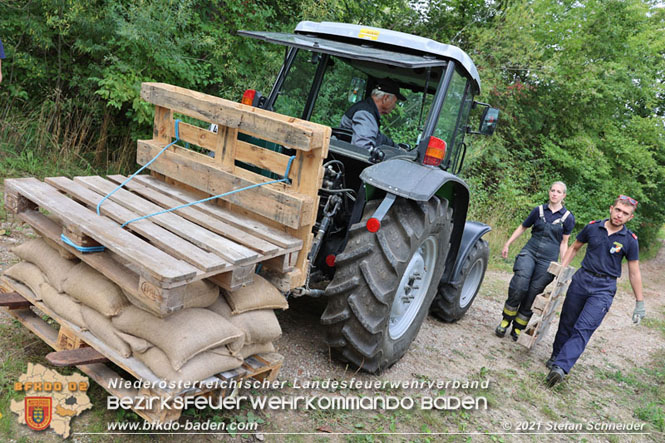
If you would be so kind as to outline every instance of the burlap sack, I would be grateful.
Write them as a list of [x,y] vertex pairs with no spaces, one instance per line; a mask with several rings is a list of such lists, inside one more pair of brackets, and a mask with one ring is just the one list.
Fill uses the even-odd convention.
[[270,353],[275,352],[275,348],[273,344],[269,342],[270,343],[256,344],[252,344],[244,346],[240,351],[239,354],[244,360],[253,355],[257,354],[266,353]]
[[235,352],[242,347],[244,339],[244,333],[221,316],[207,309],[193,308],[179,311],[164,319],[159,318],[147,312],[133,306],[129,306],[119,315],[112,318],[112,323],[121,331],[144,339],[158,347],[168,356],[174,370],[179,370],[189,360],[202,352],[226,344]]
[[66,293],[82,303],[92,308],[98,312],[108,317],[119,314],[123,308],[130,304],[118,286],[99,272],[94,269],[85,263],[81,262],[70,270],[66,278],[63,283],[63,288]]
[[184,308],[205,308],[213,304],[219,297],[219,286],[204,280],[200,280],[187,285],[187,295],[184,301]]
[[158,377],[170,381],[197,381],[204,380],[218,373],[242,366],[242,360],[236,357],[231,356],[225,346],[223,346],[202,353],[194,357],[185,364],[180,370],[176,371],[171,367],[169,359],[165,353],[157,347],[153,347],[149,349],[144,353],[139,353],[134,356],[141,361]]
[[77,260],[77,256],[70,252],[66,250],[54,241],[48,238],[42,237],[42,238],[50,247],[58,252],[61,257],[67,260]]
[[233,314],[237,314],[251,310],[266,309],[288,309],[288,303],[285,298],[276,287],[271,284],[261,276],[255,274],[253,283],[232,292],[222,289],[221,291],[232,310]]
[[37,266],[29,262],[24,261],[16,264],[11,267],[4,272],[5,275],[27,286],[34,294],[37,300],[42,300],[40,292],[40,285],[43,283],[48,283],[45,276]]
[[139,337],[129,334],[124,333],[114,328],[117,335],[127,343],[128,343],[131,349],[134,354],[139,353],[143,353],[155,345]]
[[112,324],[109,318],[81,303],[80,307],[82,317],[88,329],[94,336],[126,358],[130,356],[132,352],[129,345],[115,333],[116,329]]
[[61,317],[78,326],[85,329],[85,322],[82,317],[81,312],[81,305],[72,298],[65,294],[66,293],[59,292],[53,287],[47,283],[40,284],[39,292],[41,293],[43,302],[52,310]]
[[47,245],[43,239],[40,238],[31,240],[11,249],[12,252],[21,258],[34,264],[46,275],[50,284],[60,292],[64,292],[62,284],[69,272],[76,264],[76,262],[62,258],[58,252]]
[[219,298],[215,303],[208,308],[224,317],[245,333],[245,345],[259,343],[264,343],[273,341],[277,339],[281,336],[281,329],[274,311],[269,309],[255,310],[233,315],[231,310],[224,298]]

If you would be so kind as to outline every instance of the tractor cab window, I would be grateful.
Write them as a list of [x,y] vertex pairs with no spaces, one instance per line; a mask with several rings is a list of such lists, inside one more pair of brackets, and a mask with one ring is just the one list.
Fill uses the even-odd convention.
[[321,60],[320,54],[302,50],[298,50],[294,61],[279,92],[278,96],[272,109],[278,113],[294,117],[301,118],[304,110],[317,67]]
[[[455,138],[458,126],[461,114],[460,109],[464,100],[467,83],[467,79],[455,71],[453,75],[441,110],[438,119],[433,135],[436,137],[446,141],[447,147],[447,159],[457,146],[455,144]],[[459,135],[459,139],[463,140],[463,135]],[[468,109],[465,114],[468,115]]]
[[[272,109],[276,112],[300,118],[307,118],[307,101],[312,89],[318,86],[309,120],[335,128],[339,126],[343,115],[353,104],[363,100],[371,94],[370,86],[378,79],[390,76],[396,80],[417,82],[407,76],[416,74],[409,72],[391,73],[388,67],[380,68],[354,60],[320,54],[300,49],[297,54]],[[404,87],[401,91],[407,100],[398,103],[390,114],[381,116],[381,131],[390,137],[397,143],[408,143],[415,147],[432,103],[433,95],[423,93],[419,85],[412,90]],[[317,69],[321,63],[326,63],[324,75],[320,85],[316,85],[315,80]],[[440,67],[430,82],[430,88],[434,87],[442,71]]]

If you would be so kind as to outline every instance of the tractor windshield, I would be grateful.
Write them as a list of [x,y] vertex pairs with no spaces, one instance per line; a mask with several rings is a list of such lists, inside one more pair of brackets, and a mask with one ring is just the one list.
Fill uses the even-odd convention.
[[[276,112],[309,120],[335,128],[340,126],[341,117],[353,104],[363,100],[371,94],[371,89],[377,80],[388,76],[408,86],[400,90],[407,100],[398,103],[394,110],[381,118],[381,131],[398,143],[408,143],[415,146],[431,107],[435,90],[444,70],[442,66],[431,68],[411,68],[389,67],[347,58],[337,57],[300,49],[297,54],[274,100],[272,108]],[[316,74],[323,71],[323,77]],[[425,87],[430,92],[425,94]]]

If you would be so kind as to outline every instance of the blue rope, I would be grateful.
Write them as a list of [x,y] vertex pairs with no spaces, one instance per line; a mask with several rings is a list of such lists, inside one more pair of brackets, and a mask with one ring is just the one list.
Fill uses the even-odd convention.
[[175,140],[167,145],[152,159],[124,181],[102,199],[98,204],[96,208],[97,215],[100,215],[100,208],[103,202],[107,199],[113,194],[120,189],[142,171],[151,164],[168,148],[179,141],[180,141],[179,134],[179,124],[180,120],[176,118],[175,123]]
[[67,237],[63,234],[61,234],[61,240],[65,243],[79,251],[84,253],[91,252],[102,252],[106,249],[105,248],[104,246],[97,246],[85,247],[77,245]]
[[184,204],[168,209],[132,219],[122,224],[121,227],[124,227],[130,223],[151,217],[174,211],[200,203],[207,202],[207,201],[223,197],[239,192],[274,183],[285,182],[289,181],[288,177],[292,163],[296,156],[291,156],[288,162],[284,178],[252,185],[203,199],[193,202]]

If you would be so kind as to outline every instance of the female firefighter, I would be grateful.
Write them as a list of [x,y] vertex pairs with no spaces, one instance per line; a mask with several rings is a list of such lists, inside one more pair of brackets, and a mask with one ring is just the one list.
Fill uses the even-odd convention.
[[515,230],[502,249],[502,257],[507,259],[509,247],[517,238],[529,228],[533,226],[531,238],[517,256],[514,265],[514,275],[509,283],[508,297],[503,308],[503,319],[495,331],[497,336],[503,337],[512,321],[511,337],[516,341],[520,333],[527,325],[532,314],[531,307],[536,296],[541,293],[554,277],[547,270],[551,261],[557,261],[559,254],[563,257],[568,247],[568,240],[575,223],[573,214],[563,206],[563,201],[566,195],[566,185],[562,182],[555,182],[550,187],[548,204],[539,206],[533,209],[527,218]]

